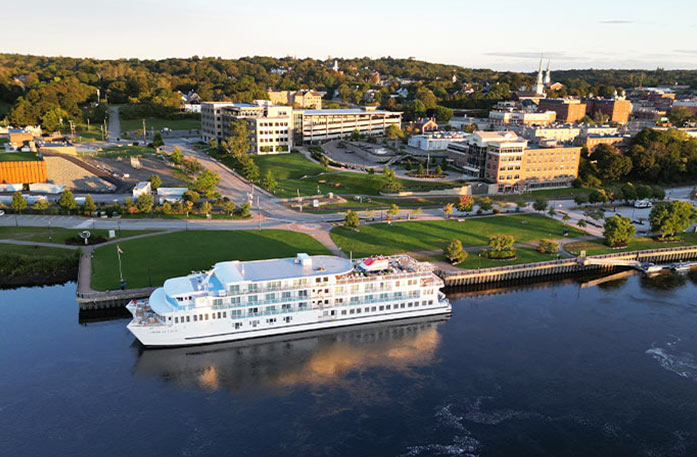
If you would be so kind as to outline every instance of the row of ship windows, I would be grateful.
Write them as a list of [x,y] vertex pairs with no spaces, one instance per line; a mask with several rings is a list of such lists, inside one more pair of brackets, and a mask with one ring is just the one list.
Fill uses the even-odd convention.
[[[213,306],[238,305],[243,305],[241,297],[230,297],[228,298],[215,298],[211,301]],[[400,299],[404,297],[409,298],[417,298],[421,296],[421,290],[411,290],[413,291],[397,292],[393,293],[393,299]],[[300,291],[297,297],[291,297],[289,292],[283,294],[280,301],[299,299],[307,299],[307,291]],[[375,295],[370,294],[362,296],[354,296],[350,297],[350,303],[353,304],[360,302],[362,298],[369,301],[375,299]],[[258,295],[249,295],[246,302],[243,304],[250,305],[259,304]],[[266,294],[264,303],[274,302],[278,300],[276,294]],[[389,293],[381,293],[378,298],[384,300],[389,299]],[[335,305],[344,303],[344,297],[339,297],[334,300]],[[424,292],[425,295],[433,294],[433,289],[429,289]],[[329,304],[329,300],[324,298],[324,304]],[[323,297],[320,295],[318,303],[321,303]],[[379,289],[374,291],[388,290],[390,289]],[[328,288],[324,291],[328,294]],[[373,290],[366,290],[367,293]]]
[[[419,301],[391,305],[391,304],[361,308],[360,307],[341,310],[341,315],[348,315],[361,314],[362,308],[365,313],[395,309],[402,309],[415,307],[419,307]],[[178,317],[174,317],[174,324],[205,321],[209,320],[223,319],[227,319],[227,311],[197,314]],[[238,319],[243,317],[241,309],[235,311],[231,311],[230,316],[231,319]],[[421,302],[421,306],[428,306],[433,304],[433,300],[425,300]],[[336,310],[324,311],[324,316],[335,316]],[[251,316],[258,314],[258,308],[249,309]],[[290,322],[292,316],[287,316],[283,317],[283,322]],[[268,318],[266,323],[275,323],[277,318]],[[299,305],[299,310],[304,310],[308,304],[304,303]],[[291,310],[285,307],[289,305],[284,305],[283,311]],[[168,321],[172,322],[172,317],[168,317]]]

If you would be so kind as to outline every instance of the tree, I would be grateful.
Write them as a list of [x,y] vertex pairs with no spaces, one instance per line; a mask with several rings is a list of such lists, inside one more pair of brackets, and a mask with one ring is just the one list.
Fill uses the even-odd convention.
[[194,191],[209,198],[211,197],[216,185],[219,183],[220,177],[218,173],[209,170],[205,170],[200,173],[198,177],[190,184],[189,189]]
[[552,254],[556,254],[559,249],[559,245],[555,242],[551,240],[541,239],[536,250],[541,253]]
[[463,246],[460,240],[452,240],[446,247],[444,251],[445,257],[453,264],[457,264],[463,262],[468,256],[467,252],[464,251]]
[[387,138],[391,139],[404,138],[404,133],[402,129],[398,126],[394,124],[392,124],[388,126],[386,130],[386,134]]
[[183,154],[181,150],[177,147],[176,147],[170,155],[170,160],[175,164],[181,164],[183,160]]
[[70,116],[68,112],[60,108],[56,107],[45,112],[45,113],[41,118],[41,124],[46,130],[51,132],[61,130],[64,126],[68,124],[68,119]]
[[50,203],[45,199],[39,199],[32,205],[32,209],[38,211],[44,211],[50,207]]
[[235,119],[230,123],[229,128],[231,135],[226,138],[227,149],[233,156],[237,158],[241,157],[248,152],[250,148],[249,137],[249,133],[246,121],[242,119]]
[[207,201],[203,201],[200,205],[200,210],[201,214],[206,214],[206,215],[210,213],[212,209],[212,205],[211,203]]
[[577,226],[581,228],[585,228],[587,225],[586,221],[583,219],[579,219],[578,223],[577,221]]
[[534,201],[533,205],[533,209],[537,211],[541,212],[545,211],[548,207],[548,203],[547,200],[541,197],[539,197]]
[[344,223],[346,227],[352,228],[356,228],[359,226],[359,222],[360,222],[358,213],[354,211],[350,210],[348,210],[346,214]]
[[443,211],[447,218],[448,217],[453,213],[453,203],[448,203],[443,207]]
[[630,158],[617,153],[607,155],[603,158],[598,160],[597,164],[601,177],[612,181],[616,181],[630,173],[632,169],[632,161]]
[[492,209],[493,207],[493,203],[490,197],[482,197],[484,198],[480,198],[478,204],[479,208],[483,211],[488,211]]
[[156,132],[153,137],[152,145],[156,148],[158,148],[164,145],[164,142],[162,136],[160,132]]
[[425,171],[424,167],[422,163],[419,163],[417,170],[417,176],[424,176],[425,172]]
[[96,206],[94,201],[91,195],[88,194],[85,199],[85,201],[82,208],[85,215],[90,215],[96,211]]
[[622,195],[624,200],[628,202],[632,201],[637,199],[637,189],[630,183],[625,183],[621,188]]
[[488,246],[491,250],[499,252],[506,251],[512,251],[515,240],[513,236],[508,234],[494,234],[489,237],[489,241]]
[[652,197],[653,195],[653,190],[651,186],[647,185],[641,185],[636,188],[636,194],[638,199],[648,199]]
[[411,211],[411,216],[414,217],[419,215],[423,212],[422,211],[421,207],[417,207]]
[[211,139],[210,137],[208,144],[209,144],[209,148],[213,149],[217,149],[218,144],[217,143],[216,139],[212,137]]
[[443,106],[439,105],[433,110],[435,117],[438,122],[448,122],[453,116],[453,110]]
[[160,211],[164,214],[171,214],[172,212],[172,206],[168,201],[164,201],[160,207]]
[[387,211],[387,215],[391,217],[393,217],[397,216],[399,212],[399,208],[396,204],[392,204],[390,208]]
[[222,209],[230,215],[236,210],[236,205],[233,201],[229,200],[225,200],[222,204]]
[[673,201],[669,203],[657,205],[653,208],[650,214],[649,219],[651,230],[656,233],[660,233],[661,238],[664,239],[668,236],[673,237],[677,233],[685,231],[697,218],[694,207],[690,202],[682,201]]
[[250,156],[246,155],[242,155],[239,160],[242,169],[240,170],[245,178],[252,182],[257,182],[259,179],[259,175],[260,171],[256,163],[252,160]]
[[262,187],[267,190],[271,192],[274,192],[278,185],[278,184],[274,178],[271,169],[268,169],[266,172],[264,177],[262,181]]
[[458,206],[457,204],[457,210],[461,212],[468,213],[473,210],[475,204],[474,199],[471,195],[464,195],[459,198]]
[[152,190],[155,191],[162,185],[162,181],[160,177],[159,176],[155,174],[150,177],[149,180]]
[[200,197],[199,193],[193,190],[189,189],[183,193],[182,198],[185,201],[194,203],[198,201]]
[[664,200],[665,198],[665,191],[661,186],[657,185],[653,185],[652,187],[653,195],[654,199],[659,200]]
[[588,198],[587,196],[582,194],[579,194],[574,197],[574,202],[578,205],[580,206],[588,202]]
[[143,194],[138,197],[136,205],[137,209],[141,212],[146,213],[151,213],[154,203],[154,197],[149,194]]
[[587,207],[583,210],[584,216],[588,217],[595,220],[602,220],[604,217],[604,212],[602,208]]
[[631,241],[635,234],[636,230],[630,218],[619,215],[615,215],[605,220],[604,229],[604,236],[607,244],[612,247],[626,246]]
[[685,127],[687,123],[692,117],[692,112],[686,108],[682,107],[675,107],[670,110],[667,115],[668,118],[671,123],[672,124],[677,127]]
[[243,218],[245,218],[250,217],[251,213],[251,206],[250,202],[246,201],[240,205],[239,210],[239,216]]
[[10,207],[16,212],[21,213],[21,211],[27,208],[27,202],[20,192],[15,192],[13,195]]
[[596,189],[591,192],[589,196],[589,202],[592,203],[602,203],[607,202],[609,199],[604,189]]
[[70,213],[71,210],[77,208],[77,204],[71,191],[67,190],[63,191],[59,200],[59,206]]
[[567,222],[571,219],[568,213],[564,213],[563,217],[562,218],[563,221]]
[[443,171],[440,165],[439,164],[436,168],[435,173],[438,177],[439,176],[443,175]]

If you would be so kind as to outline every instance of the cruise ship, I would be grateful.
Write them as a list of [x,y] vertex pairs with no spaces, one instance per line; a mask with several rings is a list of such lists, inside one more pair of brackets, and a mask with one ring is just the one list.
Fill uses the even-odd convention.
[[231,341],[344,326],[451,313],[451,304],[440,290],[444,285],[429,263],[419,262],[408,256],[376,256],[357,261],[334,256],[311,256],[300,252],[297,257],[252,261],[232,261],[216,263],[211,270],[169,279],[147,299],[133,300],[126,307],[134,317],[127,327],[145,347],[183,346]]

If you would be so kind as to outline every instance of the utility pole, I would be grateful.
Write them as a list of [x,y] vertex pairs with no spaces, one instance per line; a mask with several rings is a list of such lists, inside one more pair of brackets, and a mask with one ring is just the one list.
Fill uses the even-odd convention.
[[261,230],[261,218],[260,205],[259,196],[257,196],[257,203],[258,221],[258,230]]
[[145,119],[142,120],[143,126],[143,139],[145,142],[146,136],[146,126]]

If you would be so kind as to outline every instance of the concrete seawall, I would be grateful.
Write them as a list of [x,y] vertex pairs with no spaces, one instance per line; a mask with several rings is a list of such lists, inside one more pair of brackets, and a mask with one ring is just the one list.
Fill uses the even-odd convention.
[[[579,258],[568,258],[559,260],[526,264],[505,266],[474,270],[438,270],[437,274],[444,280],[446,286],[464,286],[506,281],[512,281],[531,278],[539,278],[562,275],[580,272],[605,270],[612,271],[619,267],[612,265],[583,265],[579,262]],[[636,260],[643,263],[650,262],[674,262],[682,260],[697,259],[697,246],[668,248],[607,254],[587,257],[594,259]]]

